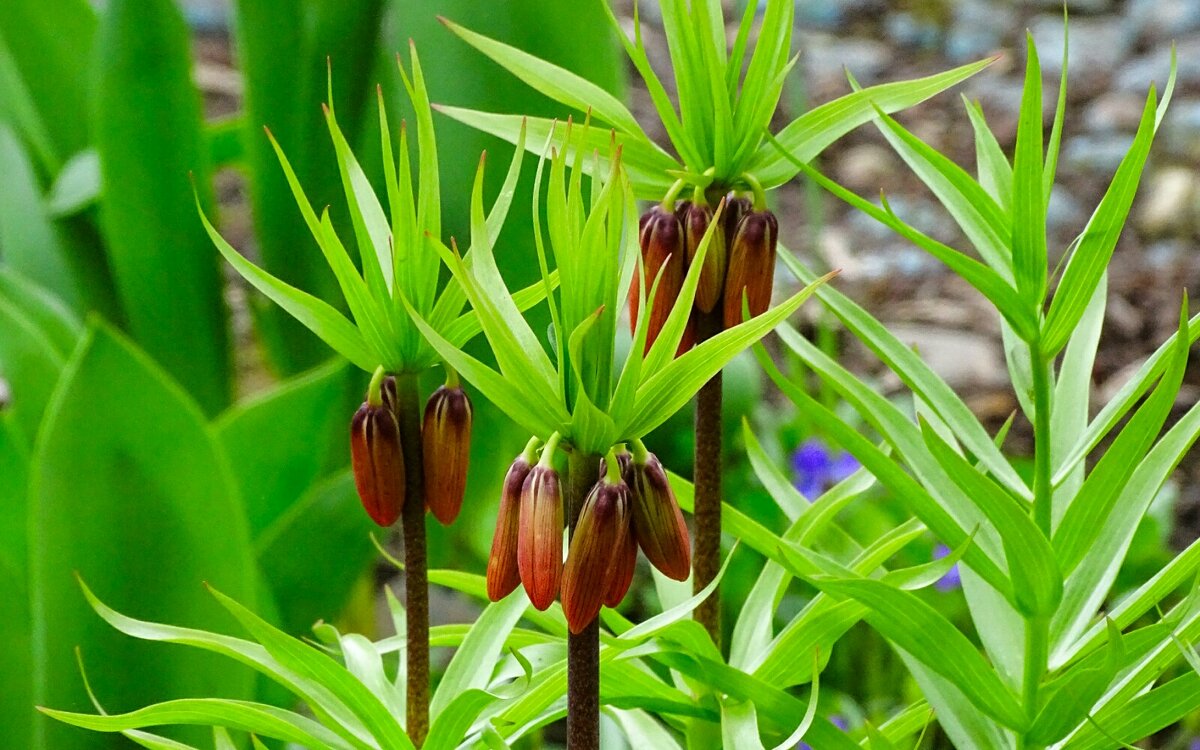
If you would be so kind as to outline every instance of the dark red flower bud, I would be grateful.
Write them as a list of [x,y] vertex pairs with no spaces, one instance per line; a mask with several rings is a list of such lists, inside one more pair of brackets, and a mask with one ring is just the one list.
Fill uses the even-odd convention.
[[381,391],[380,395],[383,404],[391,410],[399,421],[400,415],[397,392],[397,385],[395,377],[391,375],[383,376],[380,385]]
[[742,307],[743,289],[747,298],[750,317],[760,315],[769,307],[773,284],[778,229],[777,220],[771,211],[750,211],[739,220],[730,251],[724,298],[723,322],[726,330],[743,322]]
[[393,410],[381,403],[375,406],[365,401],[354,415],[351,425],[351,451],[352,465],[357,491],[365,509],[374,522],[383,527],[391,526],[400,516],[404,504],[406,477],[398,423]]
[[430,397],[425,408],[422,432],[425,501],[430,510],[440,523],[447,525],[453,522],[460,511],[465,491],[470,450],[470,438],[472,423],[472,406],[466,393],[458,386],[441,386]]
[[685,255],[682,226],[676,214],[666,211],[661,205],[657,205],[641,216],[639,239],[642,258],[642,274],[635,273],[630,295],[630,318],[632,327],[636,332],[640,301],[640,289],[644,288],[648,298],[656,278],[662,272],[654,299],[646,299],[650,310],[645,347],[647,352],[658,336],[681,290],[685,273]]
[[608,585],[603,602],[605,606],[612,607],[618,606],[629,590],[635,573],[638,545],[634,528],[630,522],[626,531],[624,543],[615,556],[610,574]]
[[572,537],[562,580],[562,604],[570,632],[580,634],[596,617],[608,593],[613,571],[619,554],[623,549],[629,529],[629,489],[623,481],[610,482],[606,477],[593,486],[584,503]]
[[722,223],[725,234],[726,246],[727,250],[732,247],[735,234],[739,223],[744,216],[752,211],[753,204],[749,198],[741,197],[732,192],[725,197],[725,205],[722,215]]
[[[726,272],[727,252],[725,227],[719,227],[714,231],[706,252],[700,274],[694,302],[696,309],[703,313],[710,313],[721,300]],[[684,229],[687,263],[690,267],[694,262],[699,246],[713,219],[713,210],[708,206],[688,203],[680,214]]]
[[504,480],[495,530],[487,568],[487,591],[490,601],[498,601],[509,595],[521,581],[518,563],[518,541],[520,526],[520,510],[523,485],[532,467],[525,453],[516,458],[509,468]]
[[563,500],[559,476],[549,463],[548,457],[544,455],[542,460],[530,470],[523,483],[520,503],[518,545],[518,567],[521,581],[533,605],[540,610],[546,610],[558,594],[563,568],[562,552]]
[[662,465],[654,454],[647,452],[641,461],[636,454],[625,478],[632,492],[632,525],[639,545],[649,561],[666,576],[681,581],[688,577],[690,570],[690,541],[687,527]]

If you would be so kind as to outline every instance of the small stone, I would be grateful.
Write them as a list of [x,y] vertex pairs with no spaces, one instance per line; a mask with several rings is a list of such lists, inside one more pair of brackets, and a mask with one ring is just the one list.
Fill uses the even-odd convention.
[[1137,30],[1140,36],[1151,42],[1166,41],[1190,33],[1200,31],[1200,3],[1177,0],[1173,2],[1165,2],[1161,0],[1131,0],[1128,4],[1125,14],[1130,24]]
[[[1066,0],[1067,11],[1072,15],[1094,15],[1109,12],[1114,4],[1113,0]],[[1047,11],[1058,11],[1060,15],[1064,4],[1062,0],[1035,0],[1032,5]]]
[[961,0],[953,6],[953,21],[945,36],[944,51],[953,62],[961,63],[982,58],[1003,47],[1005,31],[1016,26],[1014,9],[1010,5],[978,0]]
[[805,52],[801,55],[801,61],[813,89],[823,92],[827,90],[843,91],[847,88],[845,71],[849,70],[862,85],[869,85],[878,82],[895,61],[895,50],[883,42],[874,39],[860,38],[838,39],[826,34],[804,33],[797,46]]
[[1132,138],[1125,134],[1086,134],[1065,139],[1061,150],[1061,164],[1069,169],[1087,173],[1110,176],[1114,173],[1129,148]]
[[837,161],[836,165],[839,181],[850,189],[860,193],[875,195],[881,189],[886,188],[887,178],[895,175],[900,167],[899,160],[893,151],[879,144],[868,143],[851,146]]
[[1162,123],[1155,142],[1155,149],[1160,153],[1167,153],[1173,156],[1188,159],[1200,158],[1200,99],[1185,99],[1177,101],[1173,101]]
[[1176,167],[1167,167],[1153,175],[1145,189],[1138,206],[1137,225],[1141,232],[1150,237],[1176,236],[1189,237],[1196,229],[1197,217],[1200,213],[1200,193],[1195,175],[1191,169]]
[[1119,131],[1133,133],[1138,128],[1145,103],[1145,94],[1121,91],[1113,91],[1100,96],[1087,105],[1083,113],[1083,120],[1087,132],[1104,133]]
[[[1168,79],[1171,61],[1171,50],[1169,45],[1164,44],[1153,48],[1145,54],[1130,60],[1124,60],[1114,79],[1114,86],[1117,90],[1135,92],[1145,95],[1151,83],[1155,83],[1160,94]],[[1191,84],[1200,83],[1200,35],[1194,34],[1176,41],[1177,59],[1177,84],[1182,89]],[[1074,27],[1072,27],[1072,47],[1074,47]]]
[[[1073,78],[1100,72],[1110,73],[1122,64],[1135,41],[1133,32],[1116,17],[1086,17],[1070,19],[1068,57],[1069,73]],[[1043,74],[1057,76],[1061,70],[1064,27],[1061,13],[1038,16],[1031,25],[1031,31],[1038,48]]]
[[991,337],[968,331],[936,328],[907,324],[891,324],[888,329],[907,346],[914,347],[925,363],[953,389],[986,389],[1003,384],[1007,379],[1007,371],[996,342]]

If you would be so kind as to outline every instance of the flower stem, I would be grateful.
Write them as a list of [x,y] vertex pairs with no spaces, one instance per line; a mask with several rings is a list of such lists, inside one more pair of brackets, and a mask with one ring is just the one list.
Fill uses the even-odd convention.
[[[721,520],[722,438],[722,373],[718,372],[699,391],[696,399],[694,469],[694,503],[695,547],[693,559],[693,590],[698,593],[715,578],[720,566]],[[695,609],[694,617],[704,627],[719,649],[721,644],[719,588]],[[697,328],[697,345],[720,331],[720,319],[716,313],[700,316]]]
[[[599,750],[599,621],[597,617],[581,634],[568,636],[568,683],[567,750]],[[565,499],[569,528],[572,536],[585,500],[598,475],[600,456],[584,454],[576,448],[568,451],[568,472]]]
[[429,618],[426,539],[421,430],[422,414],[418,378],[414,373],[397,376],[397,397],[406,475],[406,496],[402,516],[406,584],[405,588],[407,627],[407,732],[415,745],[420,748],[429,730]]

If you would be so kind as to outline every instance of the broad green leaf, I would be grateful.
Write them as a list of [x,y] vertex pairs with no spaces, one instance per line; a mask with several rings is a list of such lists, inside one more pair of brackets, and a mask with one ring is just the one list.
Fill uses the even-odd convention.
[[981,750],[1011,750],[1010,736],[1002,726],[977,709],[974,703],[952,682],[905,650],[897,647],[897,652],[935,714],[937,721],[956,747],[971,748]]
[[[318,482],[296,498],[258,534],[254,541],[255,553],[264,578],[275,595],[281,627],[292,633],[307,631],[316,621],[333,619],[346,607],[354,587],[377,557],[368,535],[374,527],[363,510],[350,471],[344,471]],[[329,555],[298,554],[298,550],[327,549],[337,551]]]
[[726,699],[721,702],[721,719],[722,741],[723,747],[732,748],[745,748],[749,750],[766,750],[759,735],[757,718],[754,704],[751,700],[737,701]]
[[[350,143],[357,143],[366,113],[379,46],[382,9],[379,0],[349,0],[334,4],[306,4],[283,0],[240,0],[233,4],[234,41],[245,86],[243,108],[245,160],[249,169],[249,196],[263,269],[289,286],[305,290],[324,301],[334,302],[338,290],[333,275],[318,259],[313,242],[298,219],[270,141],[261,134],[265,126],[284,147],[302,181],[319,205],[333,204],[339,222],[343,216],[337,166],[327,142],[318,106],[331,85],[334,100],[325,103],[337,110],[340,124]],[[271,362],[285,374],[294,374],[319,364],[328,356],[320,344],[285,312],[270,305],[253,305],[258,330]]]
[[[1011,212],[1013,178],[1012,167],[987,123],[981,105],[977,102],[967,101],[964,95],[964,104],[974,132],[978,182],[1002,207],[1006,213]],[[1006,248],[1010,253],[1012,248]],[[1009,258],[1008,265],[1012,264]]]
[[[1122,706],[1102,710],[1095,715],[1093,722],[1067,739],[1072,750],[1102,750],[1112,747],[1111,736],[1125,742],[1135,742],[1153,734],[1180,720],[1200,707],[1200,676],[1193,672],[1189,672],[1149,691]],[[1103,734],[1097,730],[1097,726],[1103,728]]]
[[50,343],[52,347],[64,357],[69,356],[84,328],[77,317],[54,295],[8,268],[0,267],[0,299],[16,307],[37,327]]
[[[12,61],[17,78],[29,99],[39,134],[24,133],[26,139],[40,142],[36,151],[45,175],[54,174],[68,156],[84,148],[92,131],[89,114],[81,104],[88,101],[94,89],[91,51],[96,34],[97,20],[95,9],[85,0],[67,0],[54,6],[54,13],[47,13],[44,4],[34,0],[12,0],[0,6],[0,44]],[[0,89],[4,99],[10,100],[17,92]],[[9,104],[0,104],[1,113]]]
[[0,203],[0,258],[6,266],[48,289],[52,290],[72,309],[82,312],[83,304],[80,286],[88,280],[81,277],[76,261],[69,253],[47,211],[34,167],[13,130],[0,121],[0,193],[6,197]]
[[[33,739],[35,717],[31,709],[34,704],[32,677],[34,664],[32,658],[33,638],[28,604],[29,596],[23,544],[19,567],[8,552],[0,553],[0,595],[6,603],[4,617],[0,619],[0,658],[5,662],[7,674],[0,688],[0,725],[5,728],[6,742],[12,743],[14,747],[38,748]],[[10,477],[0,479],[0,487],[4,513],[14,520],[25,520],[24,508],[12,508],[10,502],[24,503],[23,486],[20,495],[8,492],[7,483]],[[0,471],[13,471],[14,467],[8,463],[8,437],[3,434],[4,423],[0,421]],[[8,528],[0,528],[0,541],[9,542]],[[24,542],[23,526],[18,528]],[[2,522],[6,527],[9,519]]]
[[[856,91],[806,112],[779,132],[777,138],[786,150],[802,162],[810,161],[841,136],[872,119],[877,108],[889,113],[915,105],[972,76],[992,64],[993,58],[973,63],[925,78],[883,84]],[[761,145],[748,169],[767,189],[783,184],[796,175],[799,169],[782,158],[770,143]]]
[[1014,276],[1018,293],[1028,308],[1040,311],[1046,289],[1047,267],[1046,222],[1046,203],[1043,197],[1043,130],[1041,70],[1032,34],[1026,33],[1027,58],[1024,88],[1019,118],[1014,160],[1013,211],[1011,232]]
[[914,595],[873,580],[865,579],[828,579],[819,577],[811,580],[818,588],[841,598],[851,598],[867,606],[869,611],[865,619],[886,638],[953,684],[981,711],[1007,726],[1016,729],[1023,728],[1027,720],[1016,698],[961,632],[933,608]]
[[1107,626],[1109,636],[1106,657],[1102,663],[1095,665],[1079,665],[1045,688],[1048,695],[1030,728],[1027,736],[1036,743],[1048,745],[1064,737],[1090,713],[1093,704],[1102,694],[1125,660],[1120,630],[1109,620]]
[[39,321],[20,307],[8,295],[0,294],[0,374],[8,384],[11,403],[4,408],[11,413],[12,425],[18,428],[25,445],[32,445],[42,423],[42,417],[68,356],[60,351],[55,342],[39,325]]
[[[43,635],[35,645],[35,699],[40,705],[71,709],[85,706],[72,650],[79,645],[86,659],[122,666],[95,674],[96,691],[115,710],[123,711],[183,694],[248,698],[254,685],[250,676],[194,654],[177,653],[166,659],[158,647],[131,641],[94,616],[81,596],[73,574],[78,573],[109,599],[135,604],[144,616],[219,629],[226,621],[204,603],[200,582],[211,581],[252,602],[257,578],[243,511],[229,468],[197,406],[144,354],[102,324],[89,330],[63,373],[39,434],[30,481],[32,617],[35,629]],[[45,747],[62,747],[80,736],[59,724],[39,720]],[[97,739],[86,747],[107,746]]]
[[188,31],[178,8],[168,0],[115,0],[106,7],[97,39],[98,82],[95,141],[107,194],[99,212],[115,283],[132,336],[197,399],[206,414],[215,414],[229,403],[231,395],[231,366],[226,313],[219,270],[201,227],[196,224],[188,183],[190,173],[206,201],[209,195],[209,171],[200,133],[201,103],[192,82]]
[[95,150],[90,148],[73,155],[55,177],[46,199],[48,212],[53,216],[59,218],[76,214],[94,205],[102,196],[102,188],[99,156]]
[[214,425],[240,488],[252,537],[256,538],[301,498],[318,477],[335,446],[345,442],[350,416],[346,409],[352,373],[341,360],[333,362],[284,382],[270,391],[235,406],[223,413]]
[[601,710],[615,721],[630,744],[634,747],[655,748],[659,750],[683,750],[678,741],[650,712],[638,709],[623,709],[604,706]]

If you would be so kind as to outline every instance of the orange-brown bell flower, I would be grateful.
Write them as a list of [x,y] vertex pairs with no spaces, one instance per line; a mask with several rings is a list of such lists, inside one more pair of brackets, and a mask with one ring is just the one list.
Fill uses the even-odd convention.
[[563,497],[559,476],[552,463],[558,440],[555,434],[546,444],[539,462],[530,470],[523,483],[519,510],[518,553],[518,567],[520,578],[532,604],[539,610],[546,610],[557,596],[563,572],[562,548],[563,516]]
[[491,601],[498,601],[509,595],[521,582],[518,561],[518,541],[520,526],[520,508],[523,487],[536,459],[535,450],[538,440],[534,437],[528,443],[523,453],[516,458],[509,468],[504,480],[494,536],[488,562],[486,579],[488,596]]
[[778,230],[777,220],[773,213],[767,210],[757,211],[751,210],[738,221],[730,249],[724,296],[723,321],[726,330],[743,322],[742,306],[743,290],[747,299],[750,317],[754,317],[763,313],[769,307],[773,286]]
[[[725,279],[727,258],[726,233],[723,226],[717,228],[713,234],[703,260],[693,305],[701,313],[709,313],[721,302]],[[714,218],[713,209],[706,205],[692,202],[684,202],[678,211],[684,230],[687,265],[691,266],[695,260],[697,252],[703,238]]]
[[[686,270],[683,228],[676,214],[658,204],[641,216],[639,238],[642,260],[642,273],[635,273],[630,293],[630,318],[632,330],[636,331],[643,289],[647,296],[646,303],[650,309],[645,346],[647,352],[660,333],[681,290]],[[652,300],[649,296],[657,277],[659,282]]]
[[352,418],[350,433],[352,467],[357,491],[364,508],[375,523],[383,527],[391,526],[400,516],[406,496],[405,486],[406,476],[398,421],[391,407],[385,404],[380,391],[382,379],[381,373],[377,373],[368,392],[368,400],[361,405]]
[[472,405],[466,393],[457,383],[457,378],[452,375],[450,381],[436,390],[429,399],[425,409],[422,430],[424,487],[426,504],[437,520],[444,525],[452,523],[460,511],[465,492],[470,450],[470,437],[472,425]]
[[681,581],[686,579],[690,572],[690,541],[687,527],[662,465],[654,454],[648,452],[638,440],[633,443],[633,459],[625,473],[625,479],[631,490],[632,500],[632,526],[638,544],[647,558],[657,569],[670,578]]
[[604,601],[608,597],[611,580],[629,531],[629,488],[614,470],[595,484],[585,500],[572,536],[562,580],[562,606],[571,633],[579,634],[596,618]]

